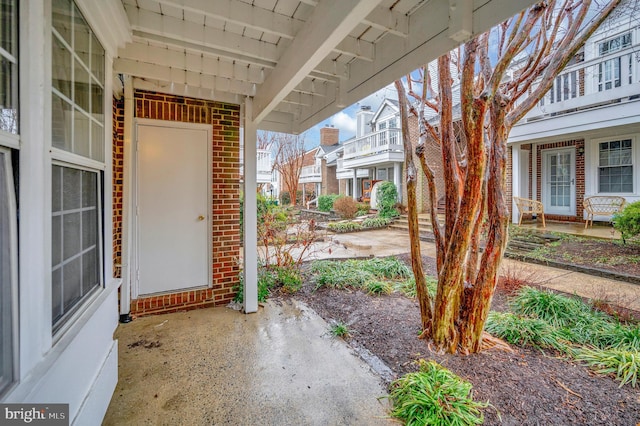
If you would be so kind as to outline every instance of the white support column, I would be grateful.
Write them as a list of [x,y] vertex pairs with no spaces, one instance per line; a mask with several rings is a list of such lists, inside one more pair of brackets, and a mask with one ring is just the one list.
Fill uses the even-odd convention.
[[401,173],[402,175],[401,163],[394,163],[394,183],[397,189],[397,201],[401,203],[403,198],[402,188],[402,184]]
[[52,310],[51,263],[51,93],[51,65],[50,2],[30,1],[19,1],[20,59],[20,144],[19,167],[20,173],[19,194],[20,220],[18,226],[19,250],[18,265],[20,289],[19,294],[19,370],[18,379],[24,380],[31,369],[35,367],[52,345],[51,314]]
[[133,81],[132,77],[126,76],[124,83],[124,118],[123,141],[123,191],[122,224],[121,261],[121,271],[122,283],[120,295],[120,319],[126,321],[130,312],[132,272],[132,267],[133,263],[131,258],[133,237],[132,231],[133,227],[131,221],[135,216],[134,212],[133,193],[133,175],[132,171],[133,163],[133,144],[135,128],[134,125],[134,116]]
[[244,284],[243,288],[244,312],[248,314],[257,312],[258,308],[257,273],[258,258],[257,253],[257,149],[257,126],[253,119],[253,98],[246,96],[243,109],[244,119],[244,192],[243,233],[244,237],[243,248],[243,257],[244,263],[243,268]]
[[[521,177],[520,164],[521,152],[520,145],[512,145],[511,166],[511,174],[512,178],[511,181],[512,197],[520,197],[520,175]],[[513,199],[511,204],[512,218],[512,223],[517,224],[519,215],[517,208]]]
[[352,192],[352,196],[354,200],[357,200],[357,170],[355,167],[353,170],[353,178],[352,187],[353,191]]
[[[301,202],[303,207],[306,207],[306,184],[303,183],[302,186],[302,193]],[[297,194],[290,194],[291,198],[292,196],[292,201],[295,206],[295,203],[296,205],[295,200]]]

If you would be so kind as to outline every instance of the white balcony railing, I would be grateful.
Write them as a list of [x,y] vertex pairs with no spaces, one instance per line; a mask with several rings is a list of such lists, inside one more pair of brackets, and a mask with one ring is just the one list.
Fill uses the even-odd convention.
[[345,160],[352,159],[357,157],[373,155],[392,151],[403,152],[403,146],[401,134],[401,130],[392,128],[369,134],[345,144],[343,159]]
[[257,183],[268,183],[272,181],[271,151],[262,149],[257,149]]
[[640,84],[638,76],[640,69],[634,50],[638,48],[637,45],[617,52],[574,64],[565,68],[562,73],[555,78],[553,86],[536,107],[529,112],[519,124],[593,108],[627,99],[633,99],[640,95]]
[[311,165],[302,167],[299,180],[301,184],[302,183],[321,182],[322,175],[321,172],[321,165]]

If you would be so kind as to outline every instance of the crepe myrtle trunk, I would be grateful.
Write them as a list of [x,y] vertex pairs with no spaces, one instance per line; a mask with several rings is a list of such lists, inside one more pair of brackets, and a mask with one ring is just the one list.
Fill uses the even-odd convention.
[[407,103],[406,95],[402,86],[402,82],[396,81],[395,83],[399,98],[401,122],[401,127],[406,130],[402,132],[402,136],[405,155],[405,164],[407,178],[406,185],[406,198],[408,214],[408,223],[411,246],[412,269],[414,274],[416,287],[416,293],[420,308],[422,332],[420,336],[425,337],[430,336],[433,316],[431,307],[432,303],[429,296],[427,289],[426,281],[423,269],[419,233],[416,194],[417,170],[414,162],[412,153],[408,122]]

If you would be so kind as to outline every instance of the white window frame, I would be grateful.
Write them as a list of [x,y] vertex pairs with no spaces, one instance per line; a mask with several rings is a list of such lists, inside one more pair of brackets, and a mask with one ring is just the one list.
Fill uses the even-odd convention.
[[[96,83],[102,90],[102,112],[103,122],[101,123],[93,117],[92,108],[93,100],[89,92],[89,112],[77,106],[74,98],[75,84],[75,66],[71,66],[71,98],[67,97],[51,85],[52,100],[54,94],[71,103],[72,113],[78,112],[89,118],[89,123],[96,123],[101,126],[101,133],[103,139],[101,161],[53,146],[53,133],[51,133],[51,165],[73,168],[97,174],[98,226],[97,225],[98,265],[99,286],[93,289],[85,295],[74,305],[54,324],[51,316],[51,332],[54,342],[58,341],[74,324],[76,319],[99,297],[101,290],[105,289],[105,281],[111,277],[106,277],[105,253],[109,253],[104,244],[104,230],[109,228],[105,223],[107,216],[104,210],[103,198],[111,193],[104,187],[107,183],[105,179],[107,164],[106,148],[109,140],[105,139],[107,123],[107,100],[106,85],[108,76],[107,67],[107,53],[104,49],[102,62],[104,67],[102,71],[104,81],[98,81],[98,77],[93,74],[91,63],[85,64],[75,50],[74,43],[70,46],[51,24],[51,39],[56,38],[66,47],[70,48],[73,61],[79,60],[82,68],[89,73],[89,80],[92,84]],[[92,140],[93,126],[89,125],[89,155],[92,155]],[[75,146],[75,126],[71,126],[72,147]],[[86,19],[84,19],[92,34],[98,41],[97,36]],[[51,291],[53,290],[52,267],[49,272],[51,279]],[[90,46],[89,54],[90,62],[93,57]],[[70,31],[75,35],[74,23]],[[52,246],[52,234],[48,240]],[[77,7],[76,0],[70,0]],[[51,307],[53,303],[53,297],[49,302]],[[53,173],[51,167],[49,174]],[[49,66],[53,66],[52,60]],[[89,38],[91,44],[93,39]]]
[[97,292],[105,287],[104,266],[104,251],[103,230],[104,210],[103,212],[102,197],[104,192],[103,187],[103,180],[101,171],[93,168],[79,166],[75,164],[58,161],[53,161],[51,166],[56,166],[88,172],[96,174],[96,211],[97,217],[96,238],[96,242],[98,265],[98,286],[93,288],[86,294],[75,304],[69,308],[56,323],[52,323],[53,333],[55,336],[61,330],[65,328],[65,326],[78,310],[80,310],[87,300],[92,300]]
[[5,189],[8,195],[8,204],[7,206],[9,214],[8,222],[9,226],[9,258],[8,260],[10,280],[10,300],[11,331],[12,335],[10,339],[11,343],[11,361],[12,374],[10,378],[3,384],[4,388],[0,388],[0,396],[4,395],[18,380],[19,341],[18,338],[19,331],[18,300],[18,292],[17,255],[18,251],[17,236],[17,208],[15,196],[15,187],[12,175],[13,171],[11,157],[11,150],[0,146],[0,151],[3,155],[5,166],[7,173],[5,184]]
[[[606,56],[610,54],[624,49],[633,45],[633,31],[626,31],[599,41],[595,44],[596,48],[596,56]],[[608,50],[601,54],[601,48],[605,43],[609,43],[620,38],[620,45],[614,49]],[[629,35],[629,44],[626,46],[623,45],[622,42],[623,37]]]
[[[637,151],[637,139],[633,136],[626,135],[618,136],[613,137],[597,139],[593,141],[595,154],[594,163],[596,172],[595,175],[595,193],[605,195],[625,195],[634,194],[637,189],[637,183],[636,179],[637,171],[637,163],[636,159]],[[631,192],[600,192],[600,144],[602,143],[616,141],[622,141],[624,140],[631,140],[631,156],[632,178],[632,183],[633,187]]]
[[[14,107],[17,113],[16,118],[16,133],[0,130],[0,151],[3,155],[7,177],[3,177],[8,195],[8,202],[7,207],[9,214],[8,220],[9,228],[9,257],[8,261],[10,281],[10,300],[11,331],[12,335],[10,339],[11,345],[11,362],[12,375],[0,390],[0,396],[6,395],[19,380],[19,315],[18,292],[18,238],[17,215],[16,187],[13,178],[12,152],[19,150],[20,146],[19,124],[20,116],[20,104],[18,88],[20,71],[19,66],[18,52],[14,55],[0,47],[0,56],[15,65],[15,73],[11,75],[11,87],[16,93]],[[19,43],[19,17],[15,18],[16,27],[13,35]],[[15,1],[15,12],[19,15],[20,2]],[[0,335],[0,340],[4,339]]]

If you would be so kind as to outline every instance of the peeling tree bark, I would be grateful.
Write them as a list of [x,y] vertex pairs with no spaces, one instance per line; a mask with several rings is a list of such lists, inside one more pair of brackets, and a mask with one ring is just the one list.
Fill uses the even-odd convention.
[[399,99],[402,133],[405,156],[405,164],[407,180],[406,184],[407,190],[406,194],[408,211],[408,223],[411,246],[411,251],[412,267],[415,279],[417,297],[420,307],[422,331],[421,336],[428,338],[431,334],[433,316],[431,307],[432,303],[428,294],[425,277],[422,264],[422,259],[420,247],[419,229],[417,211],[416,192],[417,170],[413,160],[408,122],[407,103],[406,95],[401,81],[396,81],[395,83]]

